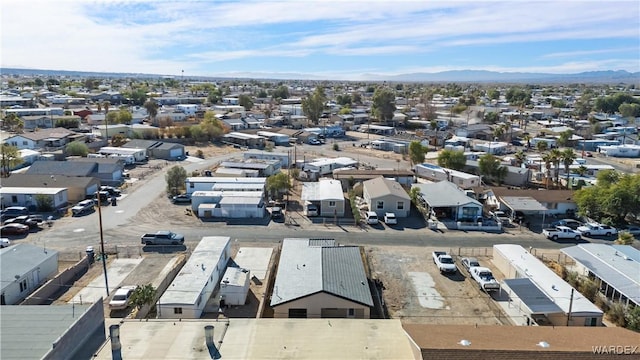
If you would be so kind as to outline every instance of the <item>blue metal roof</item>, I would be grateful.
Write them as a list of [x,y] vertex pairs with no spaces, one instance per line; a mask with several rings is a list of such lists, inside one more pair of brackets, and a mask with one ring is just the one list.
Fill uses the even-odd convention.
[[528,278],[517,278],[515,279],[505,279],[503,281],[530,310],[532,314],[540,314],[563,313],[563,310]]

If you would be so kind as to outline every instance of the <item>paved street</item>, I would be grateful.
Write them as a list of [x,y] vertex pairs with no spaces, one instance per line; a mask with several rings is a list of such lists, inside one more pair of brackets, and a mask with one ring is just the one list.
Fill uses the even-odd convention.
[[[291,226],[280,223],[233,225],[228,225],[223,222],[200,222],[194,219],[190,222],[182,222],[181,218],[163,219],[160,213],[155,221],[136,223],[132,219],[142,210],[158,199],[165,187],[164,173],[174,164],[169,165],[144,179],[144,183],[128,193],[118,202],[118,206],[105,206],[101,209],[104,241],[107,246],[117,245],[140,246],[139,237],[141,233],[167,229],[184,234],[187,246],[194,246],[201,237],[209,235],[228,236],[239,242],[263,242],[274,243],[289,237],[322,238],[332,238],[343,244],[373,245],[424,246],[460,247],[484,247],[499,243],[515,243],[526,247],[543,248],[560,248],[568,245],[565,243],[556,243],[527,231],[512,230],[503,234],[494,234],[454,231],[438,232],[419,226],[388,228],[359,228],[352,226],[341,227],[304,222],[300,222],[298,226]],[[52,228],[31,235],[23,241],[35,243],[59,250],[81,252],[90,245],[95,247],[100,241],[98,211],[83,217],[66,217],[56,221]],[[188,175],[193,171],[209,167],[231,157],[238,156],[237,152],[202,160],[184,161],[178,164],[186,168]],[[301,145],[297,151],[312,152],[326,156],[352,156],[346,151],[332,151],[330,143],[323,146]],[[379,167],[394,167],[399,166],[396,160],[360,155],[361,160]],[[402,162],[400,166],[408,167],[408,163]],[[343,147],[352,142],[343,142]],[[174,206],[167,201],[167,206]]]

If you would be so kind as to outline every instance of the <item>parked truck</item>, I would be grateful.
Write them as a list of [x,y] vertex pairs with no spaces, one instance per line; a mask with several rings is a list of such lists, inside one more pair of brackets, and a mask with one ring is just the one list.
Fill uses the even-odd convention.
[[490,269],[483,267],[471,267],[469,270],[472,278],[479,284],[480,288],[486,292],[495,291],[500,290],[500,285],[493,275]]
[[441,273],[453,273],[457,272],[457,268],[452,257],[443,251],[434,251],[432,254],[433,260],[436,265]]
[[145,245],[182,245],[184,242],[184,236],[180,234],[174,233],[170,231],[159,231],[155,233],[146,233],[141,236],[141,243]]
[[543,230],[543,234],[546,238],[554,240],[563,239],[574,239],[578,242],[581,238],[581,234],[577,231],[572,229],[567,226],[558,226],[554,228],[547,228]]

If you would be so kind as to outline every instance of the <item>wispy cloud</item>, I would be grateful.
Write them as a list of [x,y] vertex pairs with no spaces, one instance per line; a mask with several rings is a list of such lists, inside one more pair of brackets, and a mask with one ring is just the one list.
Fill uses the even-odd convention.
[[541,56],[540,58],[557,58],[572,57],[590,55],[602,54],[625,53],[631,53],[635,55],[640,54],[640,47],[625,47],[623,48],[611,48],[607,49],[587,50],[582,50],[566,52],[558,52],[546,54]]

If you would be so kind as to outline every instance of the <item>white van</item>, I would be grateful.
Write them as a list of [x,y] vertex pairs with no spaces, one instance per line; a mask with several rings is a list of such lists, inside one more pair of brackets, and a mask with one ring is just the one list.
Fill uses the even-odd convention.
[[370,211],[367,212],[365,217],[367,224],[378,224],[379,222],[378,216],[377,216],[376,212]]

